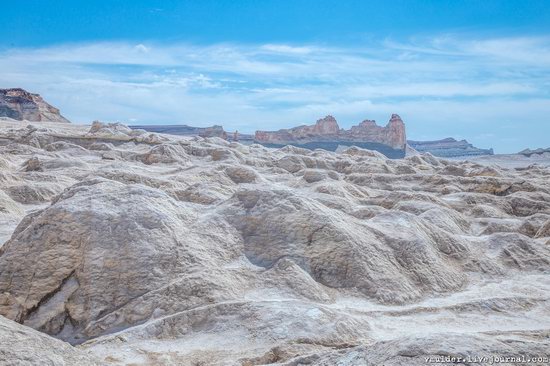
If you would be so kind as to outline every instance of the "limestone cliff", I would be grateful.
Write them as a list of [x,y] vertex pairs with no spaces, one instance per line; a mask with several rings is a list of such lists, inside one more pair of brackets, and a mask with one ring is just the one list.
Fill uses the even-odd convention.
[[43,98],[38,94],[30,93],[23,89],[19,88],[14,88],[10,89],[0,89],[0,117],[6,117],[17,120],[25,120],[33,122],[56,122],[71,123],[67,119],[63,117],[58,109],[45,102]]
[[328,116],[317,121],[315,125],[307,125],[276,131],[257,131],[255,135],[255,140],[260,143],[278,144],[318,142],[325,141],[348,142],[368,142],[386,145],[394,149],[404,149],[406,142],[405,124],[397,114],[393,114],[388,124],[384,127],[378,126],[374,120],[366,120],[348,130],[341,129],[333,116]]

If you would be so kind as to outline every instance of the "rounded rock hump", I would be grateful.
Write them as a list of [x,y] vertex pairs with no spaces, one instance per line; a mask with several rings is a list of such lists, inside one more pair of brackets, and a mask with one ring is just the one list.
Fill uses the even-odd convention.
[[[189,228],[194,219],[194,211],[183,206],[162,191],[137,184],[125,184],[104,179],[94,179],[73,186],[57,197],[51,206],[27,216],[20,224],[4,247],[0,260],[0,314],[16,321],[73,343],[78,343],[107,331],[112,327],[123,328],[152,316],[153,307],[147,310],[145,297],[152,291],[157,292],[172,281],[183,277],[190,269],[205,262],[205,249],[210,245],[192,233]],[[221,244],[215,249],[222,255]]]

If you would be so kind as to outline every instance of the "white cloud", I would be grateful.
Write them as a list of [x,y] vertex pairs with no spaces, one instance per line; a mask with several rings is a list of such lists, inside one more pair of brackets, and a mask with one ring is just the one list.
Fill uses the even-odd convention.
[[550,37],[548,36],[477,39],[466,38],[450,35],[445,35],[425,40],[418,40],[414,42],[405,43],[386,40],[384,44],[388,48],[419,54],[461,58],[478,58],[478,62],[488,63],[509,64],[537,66],[547,68],[550,61]]
[[310,47],[299,47],[282,44],[267,44],[260,47],[261,50],[265,51],[269,51],[274,53],[289,54],[296,54],[300,55],[309,54],[316,50],[316,48]]
[[148,53],[150,50],[151,49],[146,46],[142,44],[139,44],[135,46],[135,49],[139,51],[144,53]]
[[[66,116],[77,122],[89,122],[94,119],[118,120],[136,123],[186,123],[198,125],[222,124],[228,128],[251,132],[256,129],[275,129],[311,122],[327,114],[334,114],[346,127],[365,118],[376,118],[384,122],[394,112],[402,114],[408,125],[409,135],[443,137],[454,134],[468,136],[468,127],[473,135],[468,139],[488,142],[495,133],[495,147],[506,152],[515,147],[498,143],[518,132],[498,127],[502,123],[536,125],[548,134],[550,127],[544,116],[550,115],[550,38],[539,37],[525,38],[474,39],[445,35],[433,38],[402,43],[389,40],[374,44],[340,47],[274,44],[254,45],[221,44],[204,46],[185,44],[133,43],[109,43],[71,44],[31,49],[12,49],[0,53],[0,86],[5,87],[19,86],[40,93],[63,111]],[[533,131],[533,137],[527,136],[524,145],[534,147],[540,142],[541,133]]]

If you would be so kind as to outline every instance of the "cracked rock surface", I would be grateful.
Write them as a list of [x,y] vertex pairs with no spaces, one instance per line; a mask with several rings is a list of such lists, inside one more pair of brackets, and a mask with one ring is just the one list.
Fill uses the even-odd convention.
[[[390,160],[375,152],[352,147],[337,153],[289,146],[277,149],[228,142],[218,138],[182,137],[148,133],[121,125],[94,123],[93,127],[50,123],[30,124],[0,120],[0,316],[0,338],[22,337],[22,345],[51,358],[50,364],[177,365],[381,365],[422,365],[427,357],[452,355],[473,356],[543,355],[550,347],[550,168],[527,157],[515,158],[513,167],[492,158],[489,163],[438,159],[428,154]],[[12,364],[39,364],[1,345],[0,354],[15,360]]]

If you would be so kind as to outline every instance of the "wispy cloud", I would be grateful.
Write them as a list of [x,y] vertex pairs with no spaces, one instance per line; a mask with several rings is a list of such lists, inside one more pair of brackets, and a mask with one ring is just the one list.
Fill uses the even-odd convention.
[[[0,53],[0,87],[20,86],[42,94],[75,122],[89,122],[94,119],[115,120],[136,123],[185,123],[199,125],[222,123],[229,129],[247,131],[282,128],[301,123],[309,123],[331,112],[346,127],[365,118],[385,120],[392,111],[403,115],[412,138],[432,138],[461,135],[504,151],[514,151],[527,146],[550,145],[542,136],[550,133],[550,122],[544,117],[550,115],[550,37],[479,39],[453,35],[441,35],[427,39],[414,39],[406,42],[387,39],[379,42],[342,48],[323,45],[268,44],[254,45],[224,44],[207,45],[117,42],[61,45],[39,48],[10,49]],[[523,126],[516,129],[498,129],[502,123]],[[519,134],[524,137],[513,144],[506,140]]]
[[387,48],[428,55],[463,58],[465,57],[470,58],[475,57],[484,62],[496,62],[499,64],[515,64],[520,63],[524,65],[539,66],[543,68],[547,68],[550,61],[550,37],[546,36],[530,37],[495,38],[487,39],[475,39],[461,38],[450,35],[446,35],[437,37],[404,43],[387,40],[384,43]]

